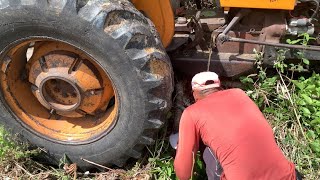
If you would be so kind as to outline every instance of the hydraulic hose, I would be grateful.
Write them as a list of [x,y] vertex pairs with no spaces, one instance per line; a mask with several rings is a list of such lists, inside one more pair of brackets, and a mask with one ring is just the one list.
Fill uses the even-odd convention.
[[311,19],[314,19],[318,13],[320,7],[319,6],[319,1],[317,0],[309,0],[315,3],[316,7],[315,11],[311,17]]
[[318,13],[319,9],[320,9],[319,0],[300,0],[300,2],[313,2],[316,6],[316,8],[313,14],[310,19],[314,19]]

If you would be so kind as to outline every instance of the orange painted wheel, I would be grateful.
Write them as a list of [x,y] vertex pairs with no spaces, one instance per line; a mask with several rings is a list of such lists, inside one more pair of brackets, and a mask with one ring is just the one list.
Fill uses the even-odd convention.
[[[8,52],[7,57],[11,57],[6,62],[2,68],[1,85],[6,100],[11,108],[18,117],[35,132],[55,141],[64,141],[77,143],[94,139],[95,138],[111,129],[115,123],[118,109],[115,94],[115,90],[108,76],[98,64],[83,52],[78,49],[64,43],[55,41],[29,41],[19,44]],[[27,47],[30,58],[26,59],[26,54],[21,52],[25,52]]]
[[29,1],[0,1],[0,115],[0,123],[26,141],[45,150],[45,162],[57,165],[62,157],[67,156],[71,163],[76,163],[79,169],[85,170],[92,168],[92,164],[88,163],[85,159],[103,165],[114,165],[121,166],[130,158],[141,158],[144,146],[154,143],[154,136],[163,124],[171,103],[171,94],[173,89],[172,66],[153,24],[127,0],[76,1],[72,0]]

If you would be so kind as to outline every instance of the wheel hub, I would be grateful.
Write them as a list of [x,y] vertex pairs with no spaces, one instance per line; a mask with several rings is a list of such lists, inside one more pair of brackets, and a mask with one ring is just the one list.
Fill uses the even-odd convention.
[[73,45],[55,40],[47,41],[49,40],[40,38],[27,40],[10,47],[10,48],[1,64],[0,83],[3,95],[12,113],[14,113],[27,129],[40,136],[55,142],[71,144],[81,144],[90,142],[95,140],[110,132],[116,123],[118,118],[119,106],[117,91],[104,67],[99,64],[99,60],[95,59],[87,53]]
[[53,109],[58,111],[62,111],[66,112],[75,110],[80,106],[81,102],[81,95],[80,91],[77,87],[77,84],[69,79],[59,77],[49,76],[47,79],[43,80],[39,86],[39,91],[34,92],[41,94],[36,96],[41,104],[45,106],[48,109]]
[[31,90],[41,104],[48,109],[52,113],[56,113],[68,117],[82,117],[88,114],[93,115],[96,113],[100,106],[100,102],[102,101],[103,91],[103,84],[100,83],[99,78],[95,75],[96,73],[85,64],[84,60],[78,58],[71,53],[61,52],[56,52],[41,57],[37,61],[32,62],[29,74],[29,82],[33,84]]

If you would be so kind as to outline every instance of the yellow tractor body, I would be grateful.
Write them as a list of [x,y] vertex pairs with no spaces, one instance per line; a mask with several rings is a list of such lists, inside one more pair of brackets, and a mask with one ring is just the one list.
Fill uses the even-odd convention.
[[230,7],[247,8],[251,8],[270,9],[275,9],[292,10],[294,9],[296,2],[296,0],[247,0],[243,1],[235,0],[220,0],[220,3],[221,7]]
[[165,47],[167,47],[170,43],[174,34],[174,15],[172,9],[170,0],[132,0],[132,2],[138,10],[142,11],[146,16],[152,20],[155,25],[157,30],[160,35],[162,42]]
[[[132,0],[132,2],[138,10],[142,11],[146,16],[152,20],[155,25],[162,40],[164,47],[167,47],[170,43],[174,34],[174,14],[172,10],[172,5],[170,0]],[[244,1],[234,0],[220,0],[219,5],[224,8],[244,8],[267,9],[293,10],[296,4],[296,0],[248,0]],[[177,0],[175,1],[181,1]]]

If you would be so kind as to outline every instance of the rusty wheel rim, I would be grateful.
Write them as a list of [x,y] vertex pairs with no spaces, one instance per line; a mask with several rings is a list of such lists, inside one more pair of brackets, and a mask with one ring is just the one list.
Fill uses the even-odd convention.
[[3,59],[1,66],[1,87],[4,98],[9,108],[27,129],[40,136],[56,142],[72,144],[78,144],[87,143],[96,140],[109,132],[115,125],[118,114],[119,105],[116,90],[108,75],[97,62],[83,51],[71,45],[58,41],[37,39],[22,42],[8,50]]

